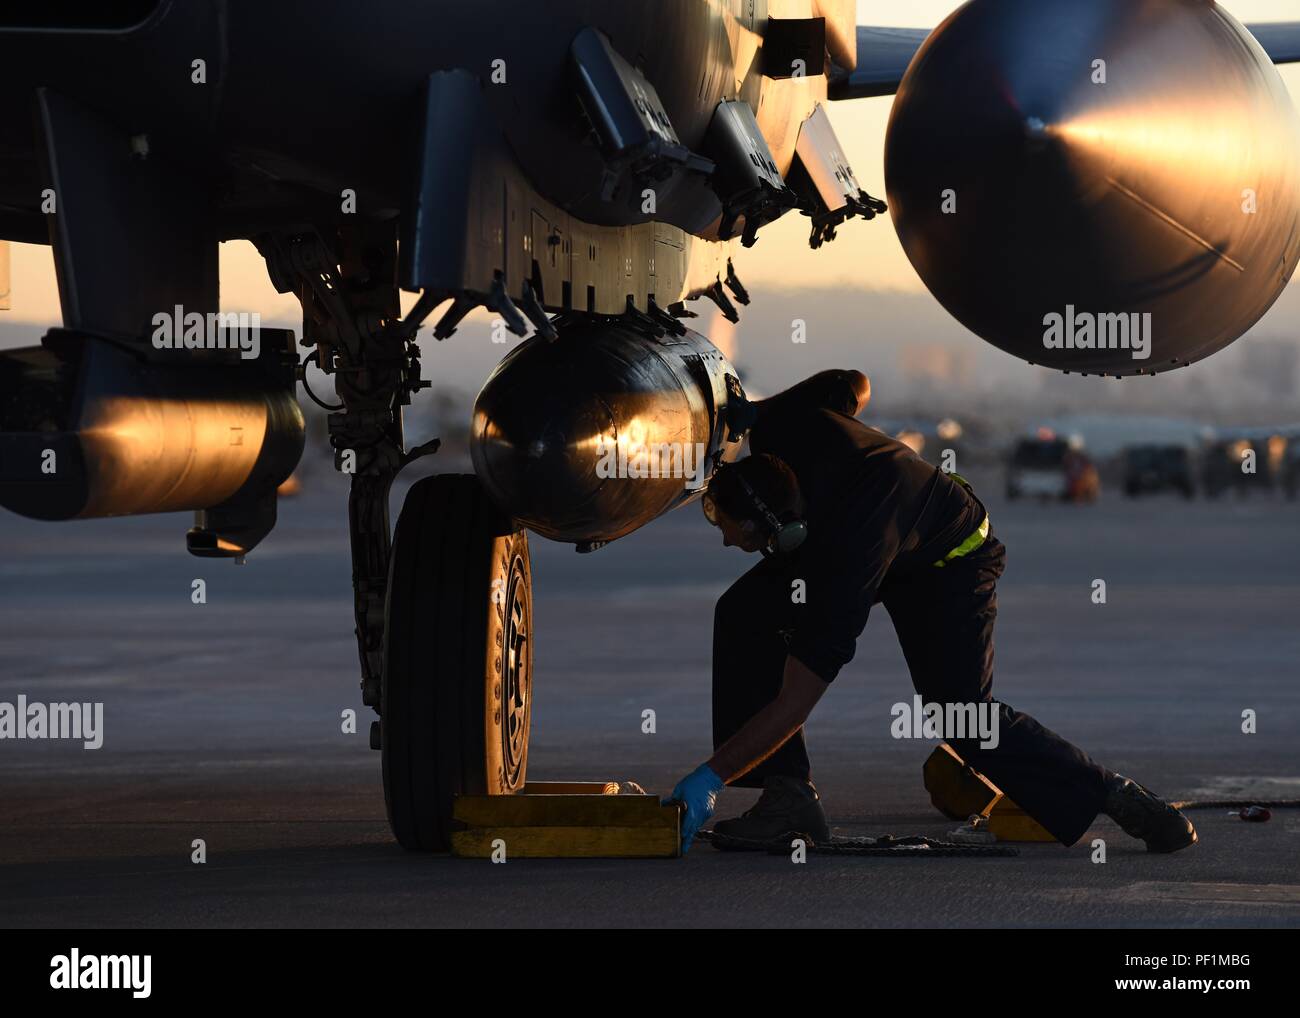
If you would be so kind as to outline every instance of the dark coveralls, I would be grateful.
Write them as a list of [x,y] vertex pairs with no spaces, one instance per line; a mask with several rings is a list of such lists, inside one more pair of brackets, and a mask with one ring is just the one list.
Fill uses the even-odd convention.
[[[933,565],[980,527],[986,514],[983,505],[964,487],[901,444],[845,414],[797,399],[764,403],[750,435],[751,453],[772,453],[792,467],[805,499],[809,538],[791,556],[765,558],[729,588],[716,606],[713,651],[713,719],[715,749],[778,694],[788,653],[829,683],[852,657],[873,603],[882,603],[890,614],[916,690],[926,703],[976,703],[992,700],[993,630],[997,612],[995,584],[1005,567],[1005,547],[990,534],[979,549],[940,568]],[[949,740],[952,748],[1064,844],[1074,844],[1088,829],[1103,805],[1106,772],[1083,752],[1029,716],[1000,703],[997,747],[981,750],[978,738]],[[760,788],[768,774],[809,778],[810,766],[802,729],[767,760],[732,784]],[[792,581],[803,578],[807,603],[793,603]]]

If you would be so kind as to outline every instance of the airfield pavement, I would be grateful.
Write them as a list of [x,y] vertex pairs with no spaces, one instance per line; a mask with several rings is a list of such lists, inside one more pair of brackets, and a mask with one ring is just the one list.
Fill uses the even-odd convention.
[[[1277,811],[1269,824],[1245,824],[1222,809],[1194,813],[1202,844],[1172,857],[1150,856],[1103,817],[1079,846],[1025,845],[1016,859],[893,859],[722,854],[699,844],[681,861],[478,861],[406,854],[392,842],[385,822],[379,755],[368,748],[352,633],[345,495],[340,479],[318,470],[300,497],[282,501],[279,527],[244,565],[190,558],[183,549],[187,515],[55,524],[0,518],[0,701],[102,701],[104,744],[0,740],[0,925],[7,927],[381,926],[740,926],[745,927],[1300,926],[1300,810]],[[997,472],[973,473],[1010,557],[1000,592],[995,693],[1168,798],[1300,798],[1300,504],[1261,499],[1184,502],[1171,496],[1131,502],[1111,490],[1095,507],[1002,502]],[[530,776],[539,779],[631,779],[660,794],[710,753],[710,634],[713,600],[750,561],[721,542],[693,505],[589,557],[534,537],[536,656]],[[892,739],[890,707],[913,693],[886,613],[875,610],[856,653],[807,726],[815,776],[837,834],[942,834],[955,826],[932,809],[920,777],[929,742]],[[757,793],[725,791],[718,816],[738,814]],[[191,604],[192,579],[206,579],[207,604]],[[341,711],[357,710],[357,734],[341,732]],[[1106,864],[1092,862],[1092,838],[1107,841]],[[1257,711],[1257,734],[1241,732],[1244,709]],[[642,710],[656,711],[656,734],[642,734]],[[206,842],[206,864],[190,862],[194,838]],[[1106,580],[1106,604],[1093,604],[1093,580]]]

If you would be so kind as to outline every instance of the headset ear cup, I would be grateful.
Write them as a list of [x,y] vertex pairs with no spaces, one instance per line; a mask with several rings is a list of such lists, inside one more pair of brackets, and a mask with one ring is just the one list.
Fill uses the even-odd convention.
[[797,549],[805,540],[807,536],[807,524],[800,519],[783,525],[776,536],[776,543],[779,550],[783,553],[790,553]]

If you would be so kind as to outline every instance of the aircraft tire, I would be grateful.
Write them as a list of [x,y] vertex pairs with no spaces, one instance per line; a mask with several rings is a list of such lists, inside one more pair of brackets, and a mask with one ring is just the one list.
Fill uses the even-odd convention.
[[521,789],[525,781],[531,709],[532,638],[531,575],[527,536],[493,506],[475,476],[447,474],[421,479],[409,490],[394,532],[389,574],[381,703],[381,751],[385,802],[392,831],[403,848],[422,851],[444,851],[450,848],[452,799],[455,794],[507,794]]

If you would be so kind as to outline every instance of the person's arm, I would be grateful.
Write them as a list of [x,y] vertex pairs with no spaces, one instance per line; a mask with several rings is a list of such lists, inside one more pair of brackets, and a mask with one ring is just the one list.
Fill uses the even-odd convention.
[[718,794],[727,782],[744,774],[773,753],[802,726],[814,706],[825,692],[828,683],[793,656],[787,656],[782,688],[775,700],[757,713],[717,751],[711,760],[701,765],[676,785],[666,802],[675,801],[684,807],[681,819],[682,853],[688,852],[696,833],[713,814]]
[[786,656],[782,687],[777,697],[756,714],[719,748],[708,762],[708,767],[725,783],[729,783],[752,769],[775,752],[803,726],[811,711],[826,691],[828,684],[794,656]]
[[857,370],[831,369],[816,374],[779,393],[755,403],[760,417],[795,407],[830,409],[855,417],[864,410],[871,398],[871,385],[866,375]]

